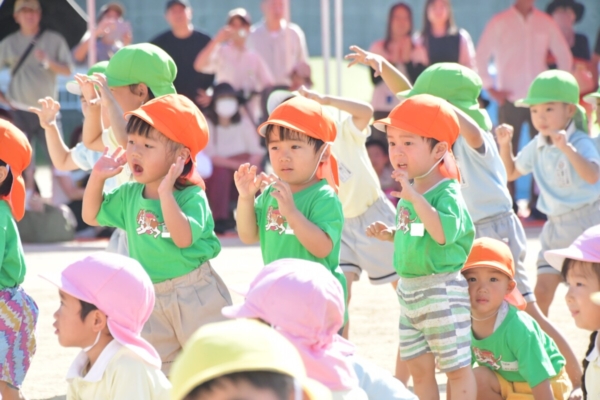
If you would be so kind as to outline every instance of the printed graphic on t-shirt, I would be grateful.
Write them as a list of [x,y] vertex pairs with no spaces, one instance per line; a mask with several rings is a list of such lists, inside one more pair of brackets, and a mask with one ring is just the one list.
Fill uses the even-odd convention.
[[341,182],[345,183],[351,178],[352,174],[351,170],[343,163],[340,160],[338,163],[338,175]]
[[[147,234],[152,236],[156,238],[163,233],[160,228],[166,228],[164,222],[159,222],[157,217],[153,212],[146,210],[142,209],[138,212],[137,219],[137,223],[138,227],[136,231],[139,235]],[[168,235],[168,231],[164,230]]]
[[410,229],[410,224],[417,220],[415,216],[415,218],[411,220],[410,217],[410,210],[406,208],[402,207],[400,207],[398,211],[396,231],[402,231],[405,235]]
[[497,358],[494,356],[493,352],[487,350],[483,350],[473,346],[473,351],[475,355],[477,363],[480,365],[486,364],[490,367],[495,370],[499,370],[501,367],[500,362],[501,364],[502,355]]
[[565,187],[571,185],[571,179],[569,167],[569,162],[562,157],[558,162],[555,169],[555,176],[558,187]]
[[267,223],[265,228],[268,232],[270,230],[278,232],[281,236],[286,230],[286,226],[285,228],[286,222],[285,217],[281,215],[280,211],[278,209],[274,209],[273,206],[269,206],[267,212]]

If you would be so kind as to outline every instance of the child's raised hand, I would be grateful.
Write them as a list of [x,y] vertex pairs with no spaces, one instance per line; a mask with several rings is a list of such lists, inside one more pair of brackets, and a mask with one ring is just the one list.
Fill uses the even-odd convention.
[[46,97],[38,100],[39,105],[40,103],[41,109],[30,106],[29,111],[36,114],[38,117],[40,122],[40,126],[44,129],[49,129],[52,125],[56,125],[56,116],[60,110],[60,103],[56,101],[50,97]]
[[94,73],[91,79],[93,83],[98,89],[100,93],[101,101],[103,107],[108,107],[115,101],[113,96],[109,88],[106,77],[103,73]]
[[243,163],[234,174],[234,182],[239,193],[239,197],[243,199],[254,198],[254,197],[261,187],[262,182],[267,178],[266,174],[261,174],[257,176],[257,167],[248,163]]
[[569,144],[567,138],[566,131],[564,130],[560,130],[562,131],[555,131],[550,133],[550,135],[552,142],[559,150],[564,151],[564,150]]
[[175,184],[177,180],[180,176],[183,171],[185,165],[185,161],[183,157],[179,156],[176,160],[171,166],[167,174],[163,179],[161,183],[158,188],[159,196],[167,194],[173,193],[173,189]]
[[298,91],[302,96],[312,100],[316,101],[321,104],[324,104],[324,96],[315,91],[311,90],[310,90],[303,85],[298,89]]
[[411,202],[418,196],[419,196],[418,192],[414,189],[409,180],[408,174],[405,170],[395,169],[391,175],[394,180],[400,184],[400,191],[392,191],[391,195],[398,198],[401,198],[407,201]]
[[388,227],[384,222],[378,221],[371,224],[367,227],[366,232],[367,237],[372,237],[382,241],[393,241],[394,237],[394,230],[392,227]]
[[120,173],[126,163],[126,155],[122,147],[117,148],[112,154],[108,154],[109,149],[106,146],[102,156],[93,167],[92,174],[100,178],[107,179],[113,177]]
[[384,58],[378,55],[364,50],[358,46],[354,45],[350,46],[350,50],[354,52],[349,54],[344,57],[347,60],[351,60],[348,66],[349,67],[359,63],[369,66],[374,69],[374,76],[377,77],[381,75]]
[[293,197],[293,194],[289,185],[289,184],[273,176],[269,177],[274,180],[273,186],[274,190],[271,192],[271,196],[277,200],[279,210],[282,216],[289,218],[289,216],[297,210]]
[[501,146],[510,144],[513,136],[514,130],[514,128],[510,125],[506,124],[502,124],[496,128],[495,131],[496,137],[499,145]]
[[76,82],[78,83],[81,89],[81,93],[85,100],[90,104],[95,104],[98,100],[99,96],[95,88],[94,83],[89,76],[82,74],[76,74],[75,77]]

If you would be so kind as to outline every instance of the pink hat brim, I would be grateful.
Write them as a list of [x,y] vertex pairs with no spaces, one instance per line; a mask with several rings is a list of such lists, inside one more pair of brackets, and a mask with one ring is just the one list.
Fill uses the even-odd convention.
[[79,290],[76,285],[75,285],[65,278],[63,274],[40,274],[39,277],[46,280],[57,287],[62,291],[80,300],[90,303],[93,301]]
[[256,311],[251,309],[246,302],[240,304],[228,306],[223,307],[221,311],[222,315],[226,317],[231,319],[244,318],[257,318],[264,319],[263,315]]
[[560,272],[566,258],[577,260],[580,261],[600,262],[600,254],[587,251],[583,249],[572,246],[567,248],[555,250],[549,250],[544,253],[544,256],[547,262],[554,268]]

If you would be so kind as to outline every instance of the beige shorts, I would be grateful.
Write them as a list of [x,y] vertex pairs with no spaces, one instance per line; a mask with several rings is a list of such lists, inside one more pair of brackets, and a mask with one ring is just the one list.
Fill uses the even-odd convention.
[[208,261],[198,268],[187,274],[174,279],[168,280],[154,285],[156,298],[154,309],[143,329],[142,336],[152,344],[158,352],[162,360],[162,371],[168,376],[172,364],[182,347],[191,335],[199,328],[208,323],[220,321],[225,319],[221,313],[222,307],[233,304],[227,288],[221,278],[211,267]]

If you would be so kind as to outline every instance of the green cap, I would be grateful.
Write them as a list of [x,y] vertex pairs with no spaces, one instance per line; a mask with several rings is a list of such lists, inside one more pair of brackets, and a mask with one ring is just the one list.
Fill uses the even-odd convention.
[[[108,65],[109,61],[102,61],[93,65],[87,72],[87,76],[91,76],[95,73],[104,73]],[[66,83],[66,89],[68,92],[81,97],[81,89],[79,85],[76,80],[71,80]]]
[[531,84],[528,91],[527,97],[516,101],[514,106],[521,107],[528,107],[534,105],[553,102],[559,102],[578,105],[579,101],[580,91],[579,86],[575,78],[571,73],[560,70],[548,70],[539,74]]
[[117,51],[110,60],[105,73],[107,78],[108,87],[116,87],[125,86],[133,84],[143,83],[147,85],[156,97],[168,94],[177,94],[173,82],[177,73],[177,68],[174,61],[164,50],[150,43],[142,43],[126,46]]
[[412,89],[398,93],[396,97],[405,98],[420,94],[429,94],[444,99],[471,117],[478,125],[482,129],[488,131],[492,130],[492,123],[486,110],[480,107],[478,100],[482,87],[482,83],[481,79],[475,72],[468,68],[456,63],[437,63],[428,67],[419,75]]

